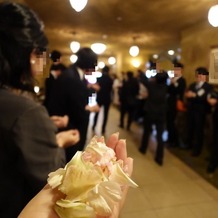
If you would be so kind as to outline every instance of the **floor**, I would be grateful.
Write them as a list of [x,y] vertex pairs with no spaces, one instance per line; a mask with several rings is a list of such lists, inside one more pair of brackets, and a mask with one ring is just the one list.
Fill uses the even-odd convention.
[[[119,113],[116,107],[111,107],[109,114],[109,118],[105,137],[115,132],[120,132],[120,137],[127,140],[128,155],[134,158],[134,170],[132,178],[139,186],[137,189],[130,188],[128,194],[124,207],[119,218],[201,218],[218,218],[218,189],[193,170],[179,158],[167,149],[165,151],[165,157],[163,166],[160,166],[155,163],[153,159],[153,155],[155,151],[156,142],[154,137],[151,137],[149,151],[146,155],[139,153],[138,150],[142,133],[142,129],[137,124],[133,124],[130,132],[124,129],[120,129],[118,126],[119,122]],[[102,113],[100,111],[99,121],[96,128],[96,134],[100,136],[100,129]],[[93,133],[91,129],[89,128],[88,138],[92,137]],[[90,127],[92,123],[93,114],[90,115]]]

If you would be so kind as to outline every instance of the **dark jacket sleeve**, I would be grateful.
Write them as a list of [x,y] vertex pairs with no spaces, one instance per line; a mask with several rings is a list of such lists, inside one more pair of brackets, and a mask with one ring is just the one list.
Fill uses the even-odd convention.
[[13,132],[14,136],[13,139],[19,151],[18,162],[18,166],[19,170],[25,179],[30,189],[35,190],[39,190],[46,184],[49,173],[58,169],[59,168],[64,166],[65,160],[63,149],[59,148],[56,142],[55,132],[56,128],[50,120],[46,111],[40,104],[24,112],[17,120],[13,128]]

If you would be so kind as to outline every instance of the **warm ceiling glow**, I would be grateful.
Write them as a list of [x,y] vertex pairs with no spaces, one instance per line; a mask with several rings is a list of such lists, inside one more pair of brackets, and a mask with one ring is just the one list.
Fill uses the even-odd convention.
[[89,0],[70,0],[70,3],[73,9],[78,12],[82,11],[85,7],[88,1]]
[[91,45],[91,49],[97,54],[102,54],[106,49],[106,45],[102,43],[95,43]]
[[138,68],[140,65],[141,64],[139,60],[132,60],[132,65],[136,68]]
[[134,57],[136,57],[139,53],[139,47],[137,46],[131,46],[129,50],[129,54]]
[[108,62],[110,65],[114,65],[116,62],[116,58],[114,57],[110,57],[108,58]]
[[76,53],[80,48],[80,43],[76,41],[72,41],[70,45],[70,47],[73,53]]
[[208,20],[210,24],[214,27],[218,27],[218,5],[216,5],[212,6],[209,10],[208,15]]

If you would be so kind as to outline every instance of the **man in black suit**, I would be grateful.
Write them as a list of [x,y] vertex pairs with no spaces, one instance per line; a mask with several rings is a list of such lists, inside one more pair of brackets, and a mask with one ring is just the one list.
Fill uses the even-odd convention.
[[80,134],[80,140],[78,144],[71,146],[66,149],[66,156],[68,162],[78,150],[83,150],[86,142],[86,138],[89,121],[89,116],[90,112],[93,108],[89,107],[88,104],[89,98],[91,95],[90,89],[88,88],[86,79],[85,78],[85,74],[88,73],[93,72],[97,63],[97,55],[89,48],[81,48],[77,53],[78,60],[73,64],[64,72],[58,77],[56,82],[55,87],[49,101],[50,115],[57,115],[61,116],[68,115],[69,119],[69,123],[67,129],[70,129],[74,128],[79,130]]
[[184,77],[182,75],[183,68],[183,64],[176,62],[174,65],[174,76],[170,79],[170,83],[168,87],[167,98],[167,121],[168,141],[168,146],[172,147],[176,147],[179,146],[179,136],[176,124],[177,112],[178,112],[177,103],[180,101],[183,105],[183,100],[186,87],[186,81]]
[[[102,75],[97,81],[98,87],[99,85],[99,89],[97,92],[97,102],[100,107],[103,106],[104,110],[104,113],[102,126],[101,133],[104,135],[107,122],[109,109],[111,103],[112,91],[113,81],[109,74],[110,70],[111,69],[107,66],[105,66],[102,70]],[[94,115],[94,120],[92,128],[94,132],[97,123],[99,112],[96,112],[95,117]]]
[[187,138],[188,148],[192,148],[192,156],[199,156],[201,153],[203,145],[204,133],[204,128],[206,116],[207,114],[210,110],[210,106],[207,100],[208,96],[212,89],[211,85],[207,83],[207,77],[209,74],[206,68],[202,67],[198,67],[196,70],[196,82],[193,82],[188,88],[185,94],[185,95],[187,99]]
[[126,112],[128,114],[127,125],[127,130],[130,130],[131,125],[134,119],[134,117],[137,105],[137,97],[139,93],[139,84],[138,80],[134,77],[134,73],[131,71],[127,71],[127,79],[125,80],[123,80],[122,87],[120,87],[120,92],[119,96],[121,105],[120,106],[120,122],[119,126],[120,128],[124,128],[124,124]]
[[149,142],[149,138],[152,131],[152,126],[155,125],[157,133],[157,149],[155,154],[155,158],[154,158],[156,163],[161,166],[163,164],[164,154],[164,144],[162,136],[163,134],[165,124],[166,114],[167,100],[166,102],[167,88],[166,82],[168,77],[167,73],[164,71],[157,73],[155,77],[150,78],[148,82],[145,84],[148,90],[148,96],[145,102],[145,108],[144,106],[145,113],[144,115],[143,134],[140,147],[139,150],[142,154],[145,154],[147,150]]

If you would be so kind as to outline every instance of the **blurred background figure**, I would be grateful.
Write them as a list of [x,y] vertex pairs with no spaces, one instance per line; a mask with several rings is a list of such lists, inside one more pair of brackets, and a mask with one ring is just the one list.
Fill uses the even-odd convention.
[[148,81],[146,86],[148,90],[148,97],[145,103],[144,110],[145,115],[144,113],[143,133],[141,143],[139,150],[142,154],[145,154],[147,150],[149,143],[149,139],[152,132],[152,128],[154,124],[157,134],[157,147],[155,155],[155,161],[159,166],[163,165],[164,153],[164,143],[163,138],[162,138],[165,127],[166,121],[167,95],[167,86],[166,82],[168,77],[167,73],[164,71],[159,73],[158,73]]
[[[103,107],[103,120],[101,130],[101,134],[105,134],[106,126],[107,124],[108,114],[112,98],[112,91],[113,81],[111,77],[110,76],[110,68],[107,66],[105,66],[102,70],[102,75],[101,77],[97,79],[97,85],[99,86],[99,90],[97,92],[97,99],[96,99],[99,106],[99,107]],[[98,119],[99,112],[96,112],[94,118],[92,129],[94,132]]]
[[174,62],[174,74],[172,78],[170,78],[170,83],[168,87],[167,100],[167,122],[168,140],[167,142],[169,147],[176,147],[180,146],[181,138],[180,139],[178,128],[176,123],[178,120],[178,116],[177,116],[180,109],[177,104],[182,104],[184,108],[184,95],[186,88],[186,81],[182,74],[184,66],[180,63],[176,62],[175,64]]
[[50,96],[51,96],[53,92],[53,88],[55,87],[54,83],[55,83],[57,79],[61,74],[61,73],[65,71],[66,69],[65,65],[64,65],[61,63],[51,64],[50,70],[49,77],[45,79],[45,85],[44,90],[45,88],[44,97],[44,101],[43,103],[44,105],[47,109],[50,114],[50,112],[51,110],[49,106]]
[[114,106],[119,107],[120,103],[119,97],[119,93],[120,85],[121,87],[120,81],[117,75],[115,74],[112,75],[113,79],[112,96],[112,101]]
[[66,129],[77,129],[80,134],[80,140],[75,146],[66,148],[66,156],[68,162],[78,150],[83,150],[86,142],[87,132],[88,128],[90,111],[100,110],[98,106],[89,106],[89,99],[91,95],[92,97],[93,89],[88,88],[88,82],[85,78],[85,75],[93,72],[97,63],[97,55],[89,48],[84,47],[80,49],[77,53],[78,58],[76,62],[68,67],[58,78],[55,83],[55,86],[49,100],[50,115],[65,116],[66,114],[69,118],[69,122]]
[[212,177],[215,172],[218,166],[218,95],[217,91],[213,90],[209,95],[207,100],[213,109],[212,118],[212,145],[210,151],[209,162],[207,168],[207,172],[211,178]]
[[146,87],[146,85],[148,81],[148,79],[145,74],[146,73],[141,70],[138,70],[137,73],[137,77],[139,84],[139,92],[137,98],[137,102],[136,111],[134,119],[136,120],[136,122],[140,124],[143,123],[144,111],[144,106],[146,99],[148,96],[148,91]]
[[126,130],[130,130],[131,124],[134,119],[135,111],[136,113],[137,101],[137,96],[139,92],[139,84],[138,80],[134,77],[134,73],[131,71],[129,71],[125,74],[127,74],[127,79],[123,81],[122,85],[120,89],[120,122],[119,126],[120,128],[124,128],[124,124],[125,114],[128,114]]
[[208,102],[207,99],[209,94],[212,90],[212,86],[207,82],[207,78],[209,74],[209,73],[206,68],[202,67],[198,67],[195,72],[196,77],[196,81],[190,84],[185,94],[185,96],[187,100],[187,148],[192,149],[192,156],[196,157],[200,155],[203,147],[204,141],[204,131],[206,115],[211,111],[211,107]]

